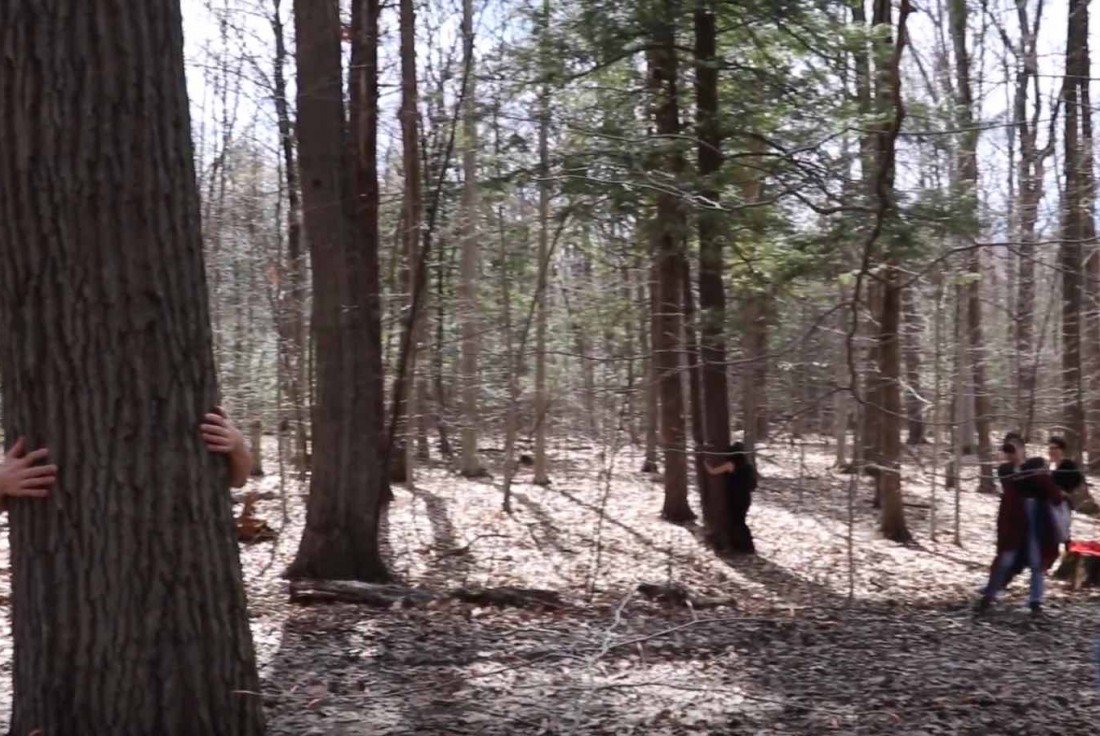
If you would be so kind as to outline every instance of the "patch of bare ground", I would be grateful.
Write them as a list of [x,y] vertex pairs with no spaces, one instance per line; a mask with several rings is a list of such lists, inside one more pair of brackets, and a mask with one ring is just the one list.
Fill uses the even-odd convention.
[[[965,491],[959,498],[960,547],[954,544],[955,497],[938,485],[936,542],[928,537],[931,495],[928,451],[905,467],[909,523],[919,542],[906,548],[878,539],[866,482],[850,493],[849,477],[832,472],[826,444],[807,443],[803,471],[798,448],[778,443],[760,450],[761,483],[750,517],[759,552],[757,558],[717,559],[698,542],[698,530],[660,522],[661,487],[636,472],[642,461],[632,449],[602,458],[599,448],[560,444],[552,448],[552,486],[535,487],[523,473],[515,480],[512,515],[501,513],[500,477],[466,480],[439,464],[425,469],[413,490],[398,486],[384,525],[392,570],[403,584],[441,591],[459,587],[513,586],[556,590],[568,604],[562,610],[534,611],[485,607],[445,600],[412,607],[383,609],[349,605],[292,606],[280,574],[294,552],[304,518],[303,485],[273,474],[252,483],[275,496],[259,504],[258,513],[281,533],[276,541],[242,548],[271,734],[816,734],[1090,734],[1100,719],[1092,651],[1098,632],[1097,596],[1050,583],[1049,621],[1033,625],[1024,612],[1020,583],[990,617],[975,622],[968,609],[990,562],[996,498]],[[698,609],[654,600],[637,591],[639,583],[665,587],[726,605]],[[0,630],[0,718],[6,718],[10,699],[10,629],[5,619]],[[1077,519],[1076,536],[1100,538],[1100,529],[1091,520]],[[6,595],[9,579],[0,576],[0,595]]]

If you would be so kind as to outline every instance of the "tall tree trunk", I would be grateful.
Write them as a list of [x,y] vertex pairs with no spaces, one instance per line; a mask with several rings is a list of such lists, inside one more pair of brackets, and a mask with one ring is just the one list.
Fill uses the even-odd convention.
[[457,306],[461,321],[461,362],[462,416],[460,473],[467,477],[477,477],[485,474],[478,455],[479,400],[480,386],[478,371],[480,344],[480,326],[477,287],[480,264],[478,216],[479,206],[477,169],[478,126],[475,87],[475,56],[472,0],[463,0],[463,29],[466,90],[463,99],[463,167],[461,271]]
[[264,720],[224,461],[205,450],[196,427],[218,400],[185,75],[180,7],[174,0],[150,0],[127,14],[105,0],[0,4],[0,141],[0,258],[0,349],[4,436],[9,443],[23,436],[31,449],[47,447],[61,474],[48,499],[13,499],[9,501],[14,649],[12,734],[257,735],[264,733]]
[[959,230],[960,246],[969,248],[967,296],[967,339],[972,376],[980,471],[979,491],[992,492],[994,485],[990,402],[987,384],[981,296],[982,269],[981,256],[983,250],[974,246],[973,241],[979,235],[978,208],[978,168],[977,159],[978,129],[974,124],[966,21],[967,17],[966,0],[949,0],[949,24],[955,57],[957,112],[960,132],[956,157],[956,170],[958,179],[957,198],[963,213]]
[[1065,200],[1062,207],[1061,238],[1059,265],[1062,272],[1062,349],[1062,387],[1063,421],[1071,454],[1081,456],[1086,435],[1082,367],[1082,315],[1083,307],[1082,266],[1086,233],[1085,220],[1092,215],[1084,210],[1085,201],[1083,182],[1078,78],[1089,75],[1088,67],[1083,66],[1087,37],[1087,0],[1070,0],[1068,18],[1065,81],[1063,85]]
[[1037,10],[1034,21],[1029,20],[1027,3],[1017,3],[1017,18],[1021,33],[1020,45],[1023,55],[1017,76],[1013,107],[1014,120],[1019,139],[1020,156],[1017,175],[1019,260],[1017,274],[1017,296],[1014,317],[1014,341],[1018,361],[1016,414],[1022,423],[1020,429],[1026,439],[1031,440],[1035,416],[1035,396],[1037,385],[1037,369],[1034,340],[1036,229],[1045,180],[1045,161],[1052,149],[1049,145],[1040,152],[1037,145],[1037,128],[1042,112],[1043,95],[1035,95],[1031,120],[1027,111],[1029,88],[1038,75],[1037,38],[1041,20],[1041,5]]
[[289,401],[287,414],[281,418],[292,431],[294,440],[293,462],[300,472],[306,468],[307,448],[306,374],[305,261],[301,240],[301,212],[298,173],[294,149],[294,134],[290,117],[285,68],[288,58],[281,12],[281,0],[273,0],[271,24],[275,41],[274,92],[277,123],[280,140],[287,200],[286,226],[287,236],[286,262],[278,266],[286,275],[286,287],[280,288],[276,308],[276,322],[279,332],[279,353],[284,383],[283,390]]
[[905,393],[905,403],[908,428],[907,445],[920,445],[925,443],[924,401],[921,390],[921,316],[917,302],[916,286],[903,289],[902,299],[904,340],[903,344],[906,380]]
[[757,443],[767,439],[769,425],[767,400],[768,356],[769,329],[768,320],[768,309],[772,300],[769,294],[751,292],[744,297],[742,314],[744,322],[741,337],[744,366],[741,374],[745,376],[741,384],[745,448],[750,452],[754,451]]
[[[901,353],[900,344],[901,272],[897,265],[894,240],[901,225],[895,198],[896,139],[904,116],[900,72],[901,57],[907,41],[907,21],[911,10],[909,0],[901,0],[895,42],[891,43],[887,33],[881,36],[876,79],[876,106],[880,114],[890,118],[876,130],[875,186],[879,210],[879,226],[887,237],[884,269],[879,286],[878,337],[875,342],[878,369],[876,398],[878,402],[879,456],[876,460],[881,469],[876,476],[876,496],[881,502],[881,531],[885,538],[902,543],[911,541],[912,537],[907,527],[901,488],[901,429],[902,405],[900,393]],[[874,0],[874,22],[877,27],[891,28],[891,0]]]
[[1088,43],[1089,30],[1088,2],[1080,7],[1078,25],[1085,30],[1077,34],[1074,40],[1081,46],[1074,50],[1075,60],[1083,72],[1075,77],[1079,90],[1081,124],[1080,157],[1080,183],[1082,242],[1083,257],[1086,263],[1085,278],[1085,307],[1083,330],[1084,341],[1087,348],[1082,371],[1087,364],[1087,379],[1082,379],[1082,393],[1088,388],[1087,414],[1084,443],[1089,469],[1094,472],[1100,471],[1100,310],[1100,253],[1097,249],[1097,232],[1095,219],[1096,187],[1094,168],[1092,114],[1090,89],[1091,79],[1091,67]]
[[378,532],[381,501],[387,488],[382,437],[382,376],[378,249],[378,191],[376,165],[378,0],[356,0],[352,6],[351,140],[346,146],[338,2],[296,0],[295,12],[298,64],[298,137],[303,187],[304,225],[312,256],[314,284],[312,321],[317,382],[313,434],[317,447],[324,448],[313,461],[305,531],[286,577],[381,581],[390,577],[381,557]]
[[[643,384],[645,393],[644,457],[641,472],[652,473],[658,471],[657,454],[659,419],[659,394],[657,386],[655,362],[651,346],[654,329],[654,321],[657,310],[655,302],[655,289],[650,275],[651,269],[637,269],[637,305],[639,317],[639,343],[644,362]],[[649,232],[652,226],[646,225],[639,228],[645,235],[647,241],[646,250],[651,251]]]
[[[653,281],[656,287],[653,352],[660,395],[661,441],[664,457],[664,498],[663,518],[675,522],[686,522],[696,518],[688,502],[688,488],[683,397],[680,372],[682,367],[682,315],[681,306],[684,220],[677,194],[667,187],[657,193],[656,216],[653,226]],[[648,53],[649,85],[657,134],[672,142],[680,137],[678,87],[678,69],[675,26],[677,14],[675,0],[662,0],[652,30],[653,46]],[[683,174],[684,158],[676,149],[665,153],[662,169],[675,181]]]
[[414,483],[416,459],[424,457],[426,449],[426,427],[423,421],[423,405],[426,401],[425,383],[418,372],[418,358],[423,353],[426,334],[425,304],[426,264],[421,243],[421,231],[424,223],[422,178],[419,139],[419,101],[416,52],[416,13],[414,0],[399,0],[400,18],[401,100],[400,113],[404,179],[402,232],[406,264],[406,288],[408,299],[408,310],[398,378],[402,390],[394,392],[394,399],[399,402],[397,423],[392,431],[402,430],[402,443],[400,449],[404,454],[404,481],[409,484]]
[[[716,179],[723,165],[721,125],[719,119],[716,10],[714,0],[696,0],[694,15],[696,66],[696,95],[697,155],[703,205],[697,216],[699,248],[699,284],[703,427],[704,450],[711,462],[718,462],[718,454],[727,451],[730,439],[729,394],[726,371],[725,289],[723,281],[724,265],[723,258],[724,242],[723,219],[719,211],[707,203],[719,201]],[[704,521],[716,545],[721,549],[727,545],[730,537],[722,477],[702,473],[701,478]]]
[[702,414],[703,398],[702,392],[700,352],[689,262],[685,256],[679,269],[681,275],[683,291],[684,335],[686,351],[689,404],[693,449],[693,464],[696,474],[696,481],[700,496],[701,504],[705,510],[707,503],[706,485],[709,477],[704,466],[705,440],[705,431]]
[[[535,418],[534,483],[545,486],[550,483],[546,453],[546,447],[549,399],[546,379],[548,312],[546,280],[546,268],[540,268],[540,282],[537,287],[535,394]],[[539,95],[538,149],[539,153],[539,212],[538,258],[540,264],[546,263],[549,251],[550,221],[549,137],[551,96],[549,83],[545,83]],[[550,27],[550,0],[543,0],[541,15],[540,43],[545,54],[548,50]]]

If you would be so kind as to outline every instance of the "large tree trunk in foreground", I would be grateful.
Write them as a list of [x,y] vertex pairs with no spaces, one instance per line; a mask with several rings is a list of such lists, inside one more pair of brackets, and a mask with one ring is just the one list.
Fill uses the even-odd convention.
[[14,734],[259,735],[265,730],[224,461],[206,451],[197,432],[200,418],[218,402],[185,79],[179,2],[146,0],[139,11],[119,14],[113,2],[82,0],[78,2],[0,3],[0,141],[0,316],[5,438],[25,436],[31,448],[47,446],[62,471],[49,500],[14,500],[10,505],[14,642]]
[[352,29],[351,119],[352,147],[345,148],[338,3],[333,0],[319,2],[300,0],[295,5],[298,57],[298,131],[306,231],[313,261],[314,290],[312,322],[316,347],[317,399],[313,415],[315,447],[325,448],[314,457],[305,531],[287,577],[380,581],[389,577],[380,553],[378,535],[380,500],[386,487],[381,434],[382,389],[378,251],[376,149],[377,111],[377,0],[358,0],[353,4]]

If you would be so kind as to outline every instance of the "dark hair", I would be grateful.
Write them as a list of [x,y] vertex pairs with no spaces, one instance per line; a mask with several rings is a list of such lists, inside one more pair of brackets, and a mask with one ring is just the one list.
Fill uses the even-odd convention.
[[748,454],[745,449],[744,443],[740,441],[736,441],[729,445],[727,452],[727,459],[735,466],[739,467],[749,463]]
[[1024,461],[1020,467],[1022,472],[1032,471],[1047,470],[1047,464],[1046,460],[1040,457],[1033,457]]
[[1057,448],[1063,451],[1067,451],[1067,443],[1065,439],[1061,437],[1056,436],[1052,436],[1048,442],[1049,446]]
[[1001,450],[1004,454],[1013,455],[1017,452],[1019,448],[1014,444],[1010,441],[1007,441],[1002,445]]
[[1025,443],[1023,436],[1018,432],[1013,431],[1006,434],[1003,441],[1005,445],[1011,444],[1016,445],[1023,446]]

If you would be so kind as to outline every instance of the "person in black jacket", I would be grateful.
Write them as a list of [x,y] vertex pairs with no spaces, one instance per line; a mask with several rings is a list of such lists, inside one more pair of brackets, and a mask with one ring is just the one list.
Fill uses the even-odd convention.
[[1077,463],[1066,457],[1067,443],[1063,438],[1055,436],[1049,439],[1048,448],[1048,453],[1054,481],[1065,494],[1068,502],[1072,503],[1072,493],[1085,484],[1086,480]]
[[707,472],[712,475],[725,475],[727,499],[727,507],[731,516],[730,522],[732,551],[741,554],[755,554],[755,548],[752,534],[746,522],[747,514],[751,506],[752,494],[757,485],[757,473],[742,442],[734,442],[729,448],[724,462],[717,466],[706,465]]

